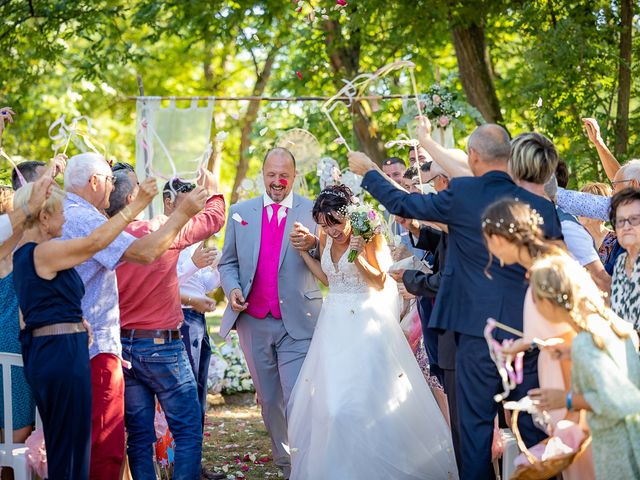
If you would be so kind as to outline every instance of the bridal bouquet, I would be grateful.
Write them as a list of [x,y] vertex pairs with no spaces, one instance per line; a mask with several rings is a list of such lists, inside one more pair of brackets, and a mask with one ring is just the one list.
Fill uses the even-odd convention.
[[[371,205],[365,204],[353,204],[348,206],[343,213],[350,220],[352,229],[353,235],[363,237],[365,242],[369,242],[377,234],[381,232],[382,225],[382,221],[377,211]],[[355,260],[358,254],[357,250],[351,250],[348,255],[348,260],[351,264]]]

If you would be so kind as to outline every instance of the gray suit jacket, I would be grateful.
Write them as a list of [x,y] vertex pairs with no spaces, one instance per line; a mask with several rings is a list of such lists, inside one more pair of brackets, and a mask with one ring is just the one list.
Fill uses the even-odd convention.
[[[313,201],[294,194],[293,206],[287,213],[285,230],[281,248],[278,281],[278,289],[283,323],[288,334],[295,339],[308,339],[312,336],[322,304],[322,296],[316,280],[297,251],[290,244],[289,235],[295,222],[301,223],[311,231],[317,230],[312,215]],[[251,289],[256,270],[260,248],[263,206],[263,197],[261,196],[230,206],[222,256],[218,267],[221,277],[222,287],[228,298],[231,291],[236,288],[240,288],[246,300]],[[220,334],[224,338],[234,326],[238,316],[228,304],[222,319]],[[248,225],[243,225],[231,218],[236,212]]]

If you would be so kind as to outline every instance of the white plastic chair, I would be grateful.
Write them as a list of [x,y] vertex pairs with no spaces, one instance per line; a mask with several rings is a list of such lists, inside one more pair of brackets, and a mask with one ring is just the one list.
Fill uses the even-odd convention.
[[[11,374],[12,366],[24,368],[22,356],[20,354],[4,353],[0,353],[0,366],[2,367],[4,411],[4,441],[0,443],[0,467],[9,467],[13,469],[15,480],[31,480],[36,478],[27,465],[26,454],[27,449],[24,443],[13,443],[13,436],[12,399],[12,389]],[[42,428],[39,415],[36,410],[36,428]]]
[[515,472],[516,468],[514,463],[516,458],[520,453],[515,437],[510,429],[501,429],[503,436],[504,448],[502,459],[502,478],[506,480],[510,479],[511,475]]

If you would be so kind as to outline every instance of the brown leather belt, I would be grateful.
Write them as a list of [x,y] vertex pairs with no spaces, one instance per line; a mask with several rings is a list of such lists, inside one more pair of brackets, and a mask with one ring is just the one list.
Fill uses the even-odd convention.
[[179,330],[158,330],[136,329],[129,329],[121,328],[121,338],[144,339],[152,338],[156,338],[170,340],[177,340],[181,339],[181,335]]
[[32,330],[31,335],[34,337],[50,336],[59,335],[81,333],[86,332],[86,328],[84,326],[81,322],[64,322],[62,323],[52,324],[37,328]]

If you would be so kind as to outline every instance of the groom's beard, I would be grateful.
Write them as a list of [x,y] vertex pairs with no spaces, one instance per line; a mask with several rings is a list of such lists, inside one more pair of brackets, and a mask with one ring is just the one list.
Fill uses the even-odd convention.
[[272,182],[269,186],[267,190],[267,194],[274,202],[278,203],[285,199],[289,193],[288,188],[276,182]]

